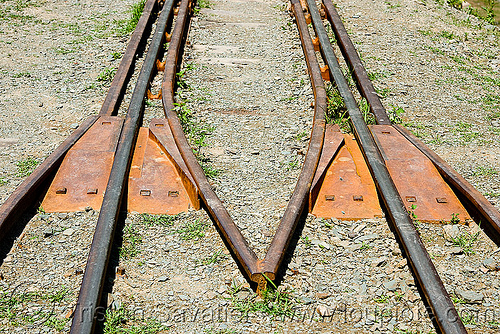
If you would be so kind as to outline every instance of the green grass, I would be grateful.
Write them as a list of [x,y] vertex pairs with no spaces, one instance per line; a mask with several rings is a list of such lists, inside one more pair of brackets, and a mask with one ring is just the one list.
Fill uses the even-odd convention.
[[[69,290],[65,288],[56,289],[46,292],[39,291],[29,292],[21,291],[28,287],[21,285],[10,292],[5,291],[0,286],[0,322],[4,322],[14,327],[32,324],[41,324],[60,331],[64,328],[69,319],[58,317],[54,311],[55,306],[65,306],[68,302],[68,296]],[[30,315],[26,315],[27,308],[34,306],[41,306],[42,303],[48,306],[45,311],[42,307]]]
[[491,177],[499,174],[499,171],[498,171],[491,167],[488,167],[478,166],[472,175],[475,176],[484,176]]
[[185,240],[199,240],[205,236],[205,232],[208,228],[209,224],[198,219],[193,222],[187,222],[181,227],[177,229],[174,233],[178,234],[180,239]]
[[388,303],[390,298],[388,295],[382,295],[375,297],[373,300],[374,302],[379,303]]
[[452,237],[451,240],[454,245],[460,247],[465,254],[470,255],[475,254],[475,251],[473,249],[474,245],[478,239],[479,237],[480,232],[479,231],[473,234],[467,231],[464,231],[455,237]]
[[110,67],[111,68],[107,68],[100,72],[98,76],[97,77],[97,81],[104,83],[108,83],[112,81],[116,72],[116,68]]
[[266,290],[262,291],[260,297],[256,294],[252,292],[245,298],[241,299],[237,297],[237,293],[242,290],[242,286],[237,286],[233,284],[229,292],[230,294],[231,307],[235,310],[240,313],[241,318],[245,318],[254,313],[262,313],[267,314],[276,318],[294,317],[296,305],[300,302],[292,295],[292,292],[284,291],[276,287],[273,282],[268,279],[268,282],[271,283],[271,287],[268,286]]
[[207,257],[201,260],[197,260],[197,263],[200,265],[209,265],[219,263],[225,260],[226,259],[226,255],[224,254],[222,249]]
[[142,222],[143,223],[148,226],[161,226],[166,227],[173,226],[173,222],[177,219],[177,215],[156,215],[146,214],[142,214],[141,213],[140,218]]
[[300,238],[304,244],[304,245],[306,248],[310,248],[312,245],[312,243],[309,237],[307,236],[303,237],[301,236]]
[[106,310],[103,332],[105,334],[154,334],[168,330],[168,327],[164,326],[157,320],[153,318],[143,319],[139,319],[135,318],[133,312],[129,311],[126,307],[121,307],[115,310],[109,309]]
[[405,112],[403,108],[396,105],[391,105],[391,110],[388,110],[388,116],[392,124],[402,124],[403,122],[402,116]]
[[327,98],[328,101],[327,108],[325,115],[326,122],[330,124],[338,124],[342,131],[347,132],[351,132],[351,125],[350,125],[348,113],[343,100],[338,90],[332,84],[328,84],[326,88]]
[[208,1],[210,0],[198,0],[197,2],[196,0],[196,5],[193,11],[194,15],[197,15],[203,7],[204,8],[211,8],[211,3]]
[[387,71],[374,71],[376,72],[372,72],[368,73],[368,76],[371,81],[375,81],[380,79],[389,77],[392,73]]
[[15,176],[20,177],[26,177],[30,175],[33,171],[39,164],[40,162],[30,157],[27,158],[27,159],[19,161],[16,163],[17,169]]
[[120,22],[123,26],[119,29],[119,33],[126,35],[132,33],[135,29],[143,12],[146,1],[147,0],[140,0],[140,1],[132,5],[129,10],[130,15],[129,19],[124,22]]
[[142,237],[139,232],[133,224],[127,224],[124,229],[123,236],[122,245],[119,252],[120,258],[127,260],[131,259],[136,256],[141,252],[139,247],[142,243]]
[[0,186],[2,186],[8,183],[7,179],[6,181],[5,178],[1,177],[0,177]]

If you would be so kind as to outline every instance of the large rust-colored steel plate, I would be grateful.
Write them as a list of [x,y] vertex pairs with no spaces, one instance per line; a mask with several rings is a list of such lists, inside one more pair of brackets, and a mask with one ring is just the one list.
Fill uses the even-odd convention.
[[[383,215],[382,212],[373,180],[362,154],[354,137],[347,135],[343,135],[345,144],[341,147],[330,165],[329,165],[318,193],[316,201],[311,212],[313,215],[324,218],[335,218],[345,220],[352,220],[379,217]],[[325,150],[330,150],[333,148],[328,148]]]
[[[188,189],[184,186],[184,182],[179,172],[175,162],[172,156],[158,140],[151,130],[147,128],[141,128],[139,132],[138,138],[133,156],[128,185],[128,195],[127,208],[129,212],[147,213],[154,214],[176,214],[186,211],[191,208],[199,209],[199,202],[197,199],[195,188],[191,187]],[[170,130],[167,124],[159,122],[153,122],[152,126],[156,127],[155,132],[169,132]]]
[[425,222],[451,221],[452,215],[457,215],[462,220],[471,218],[448,184],[444,181],[432,162],[393,127],[386,125],[373,125],[371,130],[378,143],[390,174],[405,205],[408,210],[413,210],[418,220]]
[[66,155],[50,186],[42,203],[42,208],[47,212],[66,212],[81,211],[89,206],[96,210],[100,209],[111,169],[118,140],[123,122],[122,117],[102,116],[94,124],[70,150]]

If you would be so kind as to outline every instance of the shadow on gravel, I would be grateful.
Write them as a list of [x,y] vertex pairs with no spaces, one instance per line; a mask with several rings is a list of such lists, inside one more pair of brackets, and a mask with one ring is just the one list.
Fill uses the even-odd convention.
[[0,247],[0,266],[3,265],[4,261],[8,254],[11,250],[16,240],[16,239],[24,237],[23,232],[25,228],[30,221],[37,213],[37,208],[31,208],[26,212],[19,218],[14,221],[12,227],[5,237],[2,238],[2,243]]

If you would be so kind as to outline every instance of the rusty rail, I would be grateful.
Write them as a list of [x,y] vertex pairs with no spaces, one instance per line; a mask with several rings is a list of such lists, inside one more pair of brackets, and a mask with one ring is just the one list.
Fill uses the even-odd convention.
[[164,4],[157,23],[156,29],[138,78],[121,132],[110,175],[103,200],[86,266],[70,332],[74,334],[89,334],[93,332],[96,320],[95,316],[97,308],[100,304],[102,289],[113,241],[117,220],[126,183],[131,158],[141,121],[144,108],[144,100],[162,44],[164,40],[168,21],[173,12],[174,0],[169,0]]
[[[437,324],[443,333],[467,333],[465,328],[430,258],[409,214],[406,209],[387,168],[379,148],[358,107],[354,97],[342,72],[327,34],[317,7],[314,0],[307,0],[315,31],[319,38],[322,54],[329,68],[347,108],[356,139],[359,144],[389,216],[388,221],[392,224],[403,247],[420,286],[431,309]],[[328,14],[334,8],[330,0],[326,0],[325,7]]]

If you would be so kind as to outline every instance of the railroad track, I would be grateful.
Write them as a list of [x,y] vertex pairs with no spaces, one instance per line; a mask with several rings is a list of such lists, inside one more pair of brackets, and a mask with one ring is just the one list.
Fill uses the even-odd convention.
[[[133,173],[133,154],[140,132],[145,97],[161,98],[165,114],[165,120],[154,120],[150,130],[172,159],[187,191],[191,206],[196,208],[198,196],[245,277],[256,284],[257,291],[264,291],[269,283],[280,281],[280,272],[292,239],[298,228],[305,210],[312,210],[310,194],[338,149],[334,147],[330,159],[325,161],[333,130],[326,125],[325,117],[328,101],[324,77],[331,77],[346,105],[354,135],[374,182],[390,224],[402,247],[438,330],[444,333],[463,333],[467,332],[421,240],[405,201],[397,187],[386,163],[386,147],[381,147],[381,140],[375,134],[377,127],[368,127],[338,62],[316,3],[309,0],[307,13],[298,0],[291,1],[291,9],[297,25],[314,94],[314,113],[309,145],[297,183],[266,253],[262,259],[258,257],[217,195],[192,149],[178,116],[175,95],[182,53],[193,5],[190,0],[166,1],[162,4],[149,0],[127,49],[99,114],[85,122],[24,181],[0,208],[0,237],[5,240],[25,207],[32,206],[44,191],[64,196],[71,189],[55,185],[47,186],[69,151],[94,125],[117,124],[116,145],[103,192],[101,187],[86,189],[88,195],[104,194],[71,326],[71,333],[92,333],[96,324],[95,314],[101,299],[121,206],[125,200],[128,175]],[[464,179],[408,131],[397,125],[393,127],[378,97],[331,1],[325,0],[321,8],[331,25],[343,56],[353,71],[360,93],[367,100],[381,132],[388,134],[392,131],[399,133],[429,159],[442,176],[462,198],[467,210],[484,223],[497,241],[500,230],[500,213]],[[154,31],[124,119],[116,116],[140,45],[145,40],[156,9],[160,10]],[[155,71],[163,71],[161,92],[155,96],[149,91]],[[142,189],[140,195],[149,197],[152,190]],[[154,127],[168,128],[165,135]],[[313,30],[308,29],[307,20],[312,20]],[[169,196],[178,197],[180,192],[174,191]],[[336,201],[330,195],[325,201]],[[353,201],[364,201],[362,196]],[[319,62],[327,66],[321,69]]]

